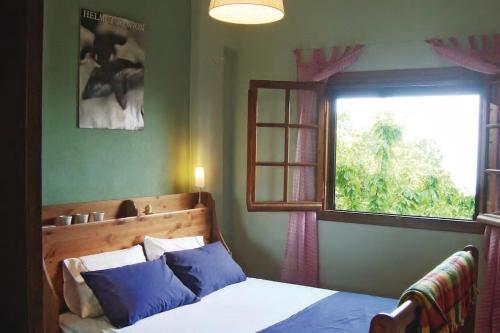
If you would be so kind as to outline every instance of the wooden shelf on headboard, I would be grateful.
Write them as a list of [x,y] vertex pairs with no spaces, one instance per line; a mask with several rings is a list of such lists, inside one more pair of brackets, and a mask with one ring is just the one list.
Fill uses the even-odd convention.
[[[42,225],[53,225],[57,217],[61,215],[73,215],[78,213],[105,212],[105,220],[110,220],[135,216],[141,215],[146,205],[151,204],[155,213],[160,213],[184,210],[193,208],[197,204],[198,197],[198,193],[184,193],[180,194],[164,195],[159,196],[100,201],[77,203],[68,203],[44,206],[42,209]],[[202,192],[202,200],[208,200],[209,193]]]

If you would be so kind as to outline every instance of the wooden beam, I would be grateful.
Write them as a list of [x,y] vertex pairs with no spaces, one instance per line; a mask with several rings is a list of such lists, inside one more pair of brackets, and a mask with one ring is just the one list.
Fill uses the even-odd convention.
[[322,211],[317,214],[318,220],[346,223],[353,223],[369,225],[374,225],[395,227],[417,229],[433,230],[455,232],[481,234],[484,232],[484,225],[473,221],[457,220],[440,218],[424,217],[408,216],[385,214],[381,214],[357,212],[343,211],[338,210],[336,211]]
[[290,120],[290,89],[286,89],[285,102],[285,125],[286,123],[285,131],[285,135],[284,158],[284,162],[283,185],[283,201],[288,203],[289,173],[289,158],[290,136],[290,126],[289,128]]
[[299,128],[312,129],[316,129],[320,126],[313,124],[304,124],[276,123],[259,122],[255,124],[257,127],[261,127],[280,128],[285,128],[287,127],[292,128],[296,128],[301,129]]

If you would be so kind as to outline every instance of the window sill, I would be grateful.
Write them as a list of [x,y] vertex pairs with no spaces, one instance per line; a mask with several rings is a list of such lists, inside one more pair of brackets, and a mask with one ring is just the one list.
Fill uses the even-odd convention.
[[368,213],[326,210],[317,213],[317,219],[320,220],[347,223],[353,223],[369,225],[390,226],[395,227],[416,229],[433,230],[464,233],[479,234],[483,234],[484,230],[484,225],[473,221],[467,221],[461,220],[406,216]]

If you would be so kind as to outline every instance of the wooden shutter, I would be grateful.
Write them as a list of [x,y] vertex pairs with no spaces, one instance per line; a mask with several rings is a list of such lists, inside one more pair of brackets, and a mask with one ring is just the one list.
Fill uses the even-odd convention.
[[485,110],[482,129],[484,133],[483,137],[485,142],[483,156],[485,156],[482,168],[483,172],[481,179],[482,187],[480,213],[491,213],[500,214],[500,156],[499,152],[500,130],[500,106],[498,105],[500,100],[500,81],[496,80],[492,80],[486,84],[486,91],[484,95],[484,106]]
[[[326,84],[314,82],[268,81],[250,81],[248,101],[248,130],[247,183],[247,207],[249,211],[317,211],[322,209],[325,195],[325,183],[326,111],[326,100],[325,96]],[[315,176],[315,189],[310,198],[300,201],[294,200],[291,194],[293,174],[299,168],[314,168]],[[296,141],[299,131],[311,131],[309,135],[315,135],[317,144],[315,160],[300,161],[295,158]],[[315,123],[303,123],[297,119],[297,97],[299,93],[305,91],[314,95],[317,115]]]

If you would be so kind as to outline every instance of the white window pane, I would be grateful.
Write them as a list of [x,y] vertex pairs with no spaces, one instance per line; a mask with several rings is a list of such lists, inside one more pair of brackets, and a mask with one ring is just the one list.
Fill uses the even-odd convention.
[[340,98],[336,99],[337,124],[335,208],[341,210],[464,219],[471,219],[474,213],[477,175],[478,140],[478,128],[480,104],[480,96],[476,94],[467,95],[415,96],[405,96],[381,98]]

